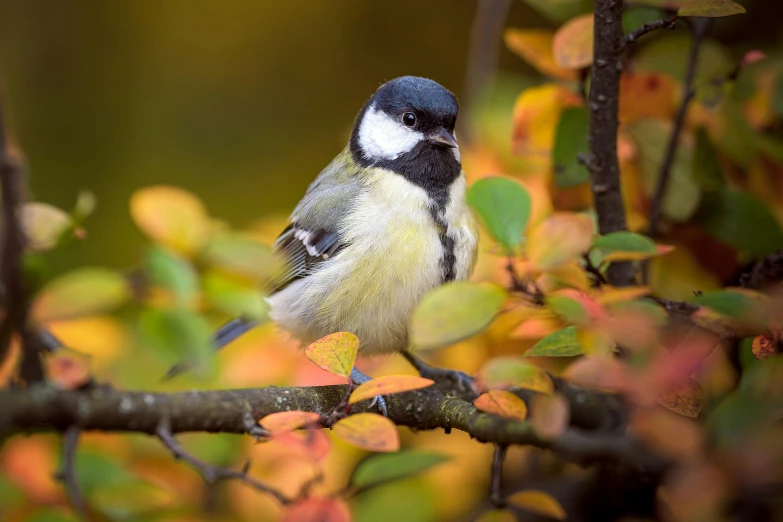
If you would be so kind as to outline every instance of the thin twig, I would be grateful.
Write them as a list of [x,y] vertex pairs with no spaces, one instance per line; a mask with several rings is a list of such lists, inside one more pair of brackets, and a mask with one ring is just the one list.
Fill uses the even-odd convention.
[[671,172],[671,168],[675,158],[680,134],[684,124],[689,104],[695,94],[693,84],[702,42],[709,24],[709,20],[697,19],[693,22],[692,31],[693,37],[686,69],[682,100],[678,109],[674,125],[666,148],[651,206],[648,232],[648,236],[655,237],[662,210],[663,202]]
[[640,27],[624,36],[621,50],[633,43],[639,38],[651,32],[662,29],[668,29],[672,30],[676,28],[676,22],[679,16],[673,16],[672,18],[645,23]]
[[584,265],[585,271],[589,274],[593,276],[593,286],[600,288],[603,285],[610,284],[606,278],[599,268],[595,266],[590,258],[589,254],[583,254]]
[[212,465],[201,460],[187,452],[179,443],[173,435],[169,424],[164,421],[157,427],[156,434],[163,444],[169,449],[176,459],[183,460],[200,473],[207,485],[213,485],[223,480],[238,480],[261,492],[269,494],[284,506],[289,504],[293,501],[272,487],[246,475],[250,465],[245,465],[243,469],[239,471]]
[[67,429],[63,437],[63,461],[61,469],[56,476],[57,480],[63,482],[69,502],[74,512],[83,520],[89,520],[89,510],[81,494],[76,477],[74,464],[76,451],[81,431],[78,426],[73,425]]
[[495,508],[501,508],[505,507],[506,503],[502,493],[502,472],[504,459],[506,454],[507,446],[503,445],[496,445],[494,451],[491,469],[490,502]]

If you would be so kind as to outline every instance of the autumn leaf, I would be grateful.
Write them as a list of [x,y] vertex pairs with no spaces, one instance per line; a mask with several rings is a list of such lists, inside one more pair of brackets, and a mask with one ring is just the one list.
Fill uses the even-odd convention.
[[21,218],[29,249],[40,252],[49,250],[58,244],[66,232],[73,229],[74,223],[71,217],[66,212],[51,205],[35,202],[26,204],[22,207]]
[[533,268],[543,271],[559,268],[587,252],[591,245],[594,227],[589,215],[566,213],[556,213],[551,216],[535,227],[531,233],[525,247],[526,254]]
[[266,416],[259,421],[262,427],[271,432],[287,432],[296,430],[305,427],[316,425],[319,423],[320,417],[319,413],[296,410],[272,413]]
[[525,490],[513,494],[507,498],[507,502],[512,505],[540,515],[558,520],[566,520],[566,513],[558,501],[548,494],[537,490]]
[[678,10],[678,16],[713,17],[723,17],[747,12],[743,6],[731,0],[690,0]]
[[509,28],[504,34],[504,40],[508,48],[542,73],[548,76],[565,80],[577,80],[577,71],[561,67],[555,62],[553,52],[553,42],[554,32],[548,29],[523,29]]
[[302,457],[315,463],[320,463],[330,454],[331,448],[331,441],[324,431],[320,429],[302,429],[294,431],[273,431],[271,437],[273,441],[287,448],[292,449],[299,453]]
[[200,258],[209,265],[218,269],[259,282],[268,282],[273,280],[282,273],[284,266],[282,259],[268,246],[246,236],[238,234],[228,234],[224,233],[210,238],[204,245]]
[[705,400],[704,392],[698,382],[690,377],[684,386],[663,396],[658,399],[659,404],[676,413],[689,417],[696,418],[699,414],[704,404]]
[[282,519],[283,522],[351,522],[352,518],[348,506],[343,500],[336,498],[328,498],[310,497],[296,503],[286,509]]
[[593,56],[593,29],[594,23],[592,13],[576,17],[564,24],[556,33],[553,39],[553,52],[555,63],[561,67],[569,69],[578,69],[591,65]]
[[531,405],[530,421],[536,433],[541,437],[547,439],[554,439],[560,436],[568,426],[570,419],[570,408],[568,402],[563,395],[558,393],[550,395],[542,394],[535,395],[532,400]]
[[517,518],[513,511],[506,509],[493,509],[482,513],[474,522],[517,522]]
[[676,84],[670,76],[656,72],[623,72],[620,82],[619,119],[624,123],[649,118],[671,118],[676,104]]
[[332,428],[336,436],[348,443],[369,451],[382,452],[390,452],[397,451],[400,445],[399,434],[393,422],[387,418],[373,413],[360,413],[339,420]]
[[780,336],[779,334],[768,335],[763,334],[755,337],[752,342],[752,352],[755,357],[760,360],[766,359],[780,352],[778,347]]
[[479,396],[473,403],[476,408],[486,413],[494,414],[508,419],[517,420],[525,420],[527,416],[527,407],[523,400],[508,391],[500,390],[492,390]]
[[504,290],[496,286],[480,285],[468,282],[453,282],[438,287],[426,294],[413,313],[410,328],[411,343],[415,349],[429,349],[447,346],[476,334],[488,326],[499,312],[506,295]]
[[69,319],[110,311],[122,305],[130,299],[131,293],[128,283],[123,276],[114,271],[102,268],[81,268],[58,277],[48,283],[37,296],[32,306],[31,313],[37,322],[44,323],[49,321]]
[[550,83],[525,89],[519,96],[514,104],[513,117],[514,124],[512,138],[512,149],[514,153],[535,159],[549,161],[551,154],[556,128],[560,119],[560,115],[564,108],[581,105],[582,101],[578,95],[557,84]]
[[210,222],[203,204],[197,197],[181,188],[169,186],[154,186],[139,190],[132,195],[130,203],[130,212],[135,223],[144,234],[152,240],[184,253],[193,253],[198,249],[206,238],[210,228]]
[[358,338],[353,334],[348,332],[340,332],[328,335],[311,344],[306,348],[305,352],[308,358],[323,369],[329,372],[342,377],[349,378],[355,362],[360,342]]
[[541,369],[517,357],[508,356],[504,357],[495,357],[484,364],[477,374],[482,389],[491,389],[506,388],[514,386],[549,394],[554,392],[554,386],[550,377]]
[[524,353],[524,357],[534,357],[538,356],[553,357],[569,357],[583,354],[583,348],[579,343],[577,337],[577,326],[568,326],[548,335],[542,339]]
[[415,376],[401,375],[386,376],[378,377],[360,385],[353,391],[349,398],[349,404],[353,404],[363,400],[395,393],[400,393],[428,387],[435,383],[433,380]]
[[66,348],[61,348],[53,352],[47,352],[43,358],[43,361],[48,381],[59,389],[68,390],[78,389],[91,381],[91,357],[73,350]]

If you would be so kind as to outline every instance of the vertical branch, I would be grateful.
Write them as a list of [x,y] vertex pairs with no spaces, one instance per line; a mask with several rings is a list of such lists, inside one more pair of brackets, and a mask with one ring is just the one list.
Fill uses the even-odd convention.
[[74,512],[79,515],[81,520],[90,520],[89,511],[85,502],[80,492],[75,472],[75,455],[81,430],[75,425],[68,428],[63,437],[63,463],[60,471],[57,476],[57,479],[63,482],[66,490],[69,502]]
[[[589,98],[590,117],[589,124],[589,155],[587,165],[590,172],[590,182],[601,235],[626,229],[626,215],[621,191],[619,165],[617,154],[617,139],[620,74],[620,55],[623,44],[623,35],[621,23],[622,0],[595,0],[594,11],[594,53]],[[610,283],[620,286],[633,284],[635,275],[632,264],[625,262],[611,265],[607,273]]]
[[0,254],[0,283],[5,291],[4,308],[5,315],[0,326],[0,362],[7,356],[14,332],[18,335],[22,345],[20,376],[28,385],[43,380],[43,371],[39,355],[39,344],[27,327],[27,300],[23,267],[23,257],[26,240],[20,216],[21,206],[24,200],[23,177],[19,162],[12,157],[8,149],[8,142],[3,119],[2,108],[0,105],[0,186],[2,190],[0,215],[2,216]]
[[686,69],[683,91],[683,97],[679,106],[674,125],[667,144],[651,206],[649,222],[648,236],[653,237],[656,233],[662,210],[663,202],[670,177],[672,166],[675,158],[680,134],[685,121],[689,104],[695,95],[693,84],[702,42],[709,24],[709,19],[697,19],[693,21],[692,29],[693,37]]
[[494,450],[491,471],[490,498],[490,503],[497,508],[501,508],[505,506],[505,501],[502,492],[502,472],[503,464],[508,446],[502,445],[496,445]]

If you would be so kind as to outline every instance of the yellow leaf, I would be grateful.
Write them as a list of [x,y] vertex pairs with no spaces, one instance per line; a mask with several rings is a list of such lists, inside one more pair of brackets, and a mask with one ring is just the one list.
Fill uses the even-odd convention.
[[360,341],[354,334],[347,332],[340,332],[328,335],[316,341],[308,346],[305,351],[308,358],[323,369],[339,376],[349,378],[354,365],[357,354]]
[[595,300],[599,303],[605,306],[622,302],[630,301],[647,295],[650,293],[650,289],[646,287],[627,287],[617,288],[609,286],[604,286],[597,292],[594,295]]
[[479,396],[474,402],[474,406],[485,413],[489,413],[513,420],[524,420],[527,416],[527,407],[523,400],[515,395],[509,392],[501,390],[492,390]]
[[23,206],[21,216],[22,221],[29,248],[35,251],[46,251],[56,246],[58,242],[66,231],[73,226],[73,221],[67,213],[51,205],[43,203],[28,203]]
[[432,380],[416,376],[402,375],[393,375],[375,378],[367,382],[360,385],[354,390],[349,398],[349,404],[353,404],[362,400],[374,398],[376,396],[383,396],[395,393],[400,393],[428,387],[436,383]]
[[131,198],[130,205],[131,216],[141,231],[152,240],[182,252],[190,254],[197,250],[205,240],[211,226],[204,206],[196,196],[180,188],[168,186],[153,186],[136,191]]
[[563,213],[555,213],[534,228],[526,244],[526,254],[532,266],[537,270],[546,271],[559,268],[577,258],[589,250],[592,240],[594,227],[591,218],[585,214]]
[[553,52],[555,63],[561,67],[572,69],[578,69],[586,67],[592,63],[593,51],[593,29],[594,23],[592,14],[586,14],[574,18],[563,25],[556,33],[553,40]]
[[534,513],[559,520],[566,520],[566,513],[558,501],[548,494],[537,490],[524,490],[516,493],[507,498],[507,502],[515,506]]
[[541,160],[544,164],[549,165],[555,132],[562,110],[567,107],[580,105],[581,101],[578,95],[557,84],[546,84],[525,89],[515,102],[513,117],[514,122],[512,138],[512,149],[515,154],[522,155]]
[[494,509],[482,513],[474,522],[517,522],[517,518],[513,511],[505,509]]
[[603,356],[608,354],[613,351],[615,345],[610,335],[601,329],[597,328],[584,327],[577,330],[577,338],[584,351],[586,354]]
[[576,71],[560,67],[555,62],[552,49],[554,32],[548,29],[523,29],[509,28],[504,35],[504,40],[508,48],[542,73],[548,76],[565,80],[577,80]]
[[399,450],[400,443],[397,429],[393,422],[387,418],[373,413],[360,413],[339,420],[333,427],[334,434],[346,442],[369,451],[384,452],[391,452]]
[[40,323],[56,320],[70,319],[99,313],[111,310],[125,303],[131,296],[131,291],[124,277],[113,271],[101,268],[82,268],[58,277],[45,286],[35,299],[31,310],[33,318]]

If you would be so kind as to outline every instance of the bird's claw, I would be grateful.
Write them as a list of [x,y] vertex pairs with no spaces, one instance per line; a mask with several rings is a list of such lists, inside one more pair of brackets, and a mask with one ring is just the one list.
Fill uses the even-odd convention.
[[[376,405],[380,413],[385,417],[387,417],[387,406],[386,401],[383,396],[378,395],[374,397],[370,405],[371,408]],[[373,379],[360,371],[358,369],[354,368],[351,373],[351,377],[352,381],[356,384],[363,384]]]
[[447,381],[453,384],[455,389],[460,391],[467,392],[474,391],[474,379],[462,371],[430,367],[419,373],[422,377],[439,382]]
[[385,417],[387,417],[387,410],[386,401],[382,395],[375,396],[370,404],[370,408],[377,405],[379,412]]

